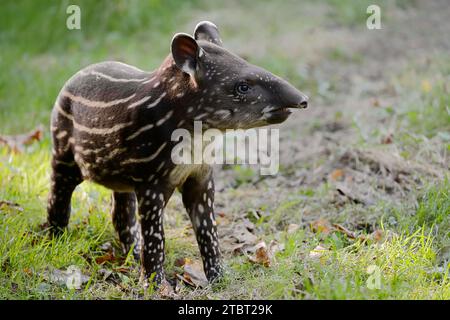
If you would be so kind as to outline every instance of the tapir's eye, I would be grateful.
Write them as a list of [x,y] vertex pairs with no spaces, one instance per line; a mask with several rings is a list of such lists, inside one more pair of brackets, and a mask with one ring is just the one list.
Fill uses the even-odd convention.
[[243,82],[239,82],[236,87],[236,89],[237,93],[242,94],[247,94],[249,92],[251,88],[247,83]]

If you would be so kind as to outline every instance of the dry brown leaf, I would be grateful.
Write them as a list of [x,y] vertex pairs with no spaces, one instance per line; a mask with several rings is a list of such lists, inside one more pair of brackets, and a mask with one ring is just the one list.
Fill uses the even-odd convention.
[[29,268],[25,268],[24,267],[23,272],[29,276],[31,276],[33,273],[31,269]]
[[191,259],[182,257],[183,258],[177,258],[174,263],[175,265],[175,266],[179,267],[183,267],[186,263],[191,263]]
[[217,216],[222,217],[222,218],[226,216],[227,215],[223,212],[219,212],[218,211]]
[[316,233],[321,233],[325,235],[327,235],[332,231],[332,227],[329,221],[325,219],[321,218],[317,220],[312,222],[310,225],[312,231]]
[[375,107],[379,107],[380,105],[380,103],[378,99],[376,98],[375,97],[372,101],[372,106]]
[[255,247],[255,255],[253,256],[248,256],[249,260],[253,263],[258,264],[260,264],[266,267],[270,267],[271,263],[271,259],[270,256],[269,251],[265,242],[261,240]]
[[120,263],[124,262],[124,258],[120,257],[116,257],[113,253],[114,252],[108,252],[103,255],[95,258],[95,262],[100,265],[101,265],[107,262],[111,263],[115,263],[119,262]]
[[240,219],[239,223],[229,228],[226,236],[222,239],[221,243],[222,249],[226,252],[230,252],[234,254],[241,254],[247,252],[252,251],[252,247],[257,243],[258,237],[251,232],[255,229],[255,225],[248,219],[245,218],[241,220]]
[[381,143],[384,144],[392,144],[393,140],[393,135],[394,134],[390,133],[388,134],[381,139]]
[[[370,240],[368,241],[378,242],[376,243],[382,242],[385,238],[389,238],[389,234],[387,235],[385,234],[383,230],[377,229],[374,231],[369,235],[360,235],[359,238],[360,240],[365,241]],[[395,233],[390,234],[393,235],[391,234],[395,235]]]
[[270,267],[271,263],[271,262],[268,251],[266,247],[261,247],[256,250],[256,257],[255,255],[256,261],[257,263],[261,264],[266,267]]
[[186,262],[183,266],[184,272],[181,278],[179,276],[179,278],[187,283],[196,287],[205,287],[208,285],[208,281],[206,277],[204,272],[202,263],[199,261],[192,261],[188,258]]
[[0,136],[0,144],[5,145],[8,149],[14,153],[18,153],[23,152],[24,148],[32,143],[36,141],[41,141],[43,134],[43,130],[41,126],[36,129],[28,133],[16,135],[6,135]]
[[333,181],[339,181],[343,179],[345,174],[343,169],[335,169],[330,175],[330,179]]
[[384,236],[384,232],[382,230],[378,229],[376,230],[370,235],[371,239],[372,239],[376,242],[381,242]]
[[126,273],[130,273],[131,271],[132,270],[128,267],[118,267],[111,269],[115,272],[126,274]]
[[184,277],[184,275],[178,274],[176,274],[177,279],[186,284],[192,287],[196,287],[195,285],[190,278]]

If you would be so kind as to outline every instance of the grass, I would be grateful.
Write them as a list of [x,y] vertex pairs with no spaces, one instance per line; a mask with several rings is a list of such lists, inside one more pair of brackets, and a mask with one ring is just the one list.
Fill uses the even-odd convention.
[[[402,218],[398,234],[382,243],[372,242],[350,241],[338,235],[321,237],[303,229],[289,235],[282,231],[278,241],[284,244],[286,250],[276,255],[276,262],[270,269],[248,263],[245,257],[231,257],[227,262],[229,268],[227,276],[212,292],[208,292],[208,297],[290,299],[306,298],[323,299],[357,299],[426,298],[450,299],[449,270],[436,271],[439,244],[448,243],[450,201],[448,193],[450,184],[447,180],[443,185],[431,188],[420,198],[418,208],[410,217]],[[0,166],[0,198],[18,203],[24,211],[2,206],[0,218],[0,253],[1,259],[0,282],[0,296],[4,298],[36,299],[49,298],[81,299],[92,298],[124,299],[143,296],[138,283],[138,275],[135,264],[129,257],[119,267],[134,267],[119,286],[101,281],[100,269],[118,267],[119,265],[98,265],[94,259],[104,254],[100,248],[102,244],[109,241],[118,249],[118,245],[108,214],[109,199],[107,190],[90,184],[82,184],[74,194],[73,211],[69,232],[57,239],[48,239],[45,232],[39,227],[45,220],[44,206],[48,182],[48,152],[43,147],[25,155],[9,156],[4,152],[1,159],[10,158]],[[70,291],[64,285],[48,285],[41,275],[50,268],[65,269],[71,265],[77,266],[86,274],[91,275],[91,281],[81,290]],[[187,243],[183,238],[169,237],[167,248],[167,270],[169,274],[174,271],[173,266],[175,259],[186,256],[193,259],[198,258],[195,242]],[[381,289],[367,289],[367,268],[370,264],[377,266],[381,273]],[[289,202],[281,205],[268,220],[258,222],[262,227],[282,219],[281,215],[294,204]],[[329,248],[320,259],[312,259],[308,253],[320,243]],[[268,233],[266,241],[273,237]],[[199,293],[196,298],[206,297]],[[398,215],[405,214],[399,210]]]
[[[331,187],[327,182],[315,188],[309,186],[287,191],[277,204],[265,199],[259,209],[270,214],[254,220],[264,242],[275,240],[285,248],[276,254],[273,264],[269,268],[250,263],[245,256],[228,254],[226,275],[222,282],[204,289],[183,288],[180,295],[187,298],[331,299],[450,299],[449,269],[447,251],[450,245],[450,183],[447,179],[429,179],[412,190],[416,204],[400,201],[396,204],[376,203],[368,208],[355,205],[324,207],[320,201],[330,193]],[[209,11],[214,5],[197,1],[134,1],[133,5],[125,5],[125,1],[71,1],[81,6],[83,14],[82,32],[65,29],[65,9],[70,1],[10,1],[1,5],[0,14],[0,134],[11,134],[30,130],[41,123],[47,126],[52,103],[64,82],[82,66],[105,59],[117,59],[148,69],[155,68],[168,52],[170,36],[178,30],[202,4]],[[108,242],[117,252],[120,248],[108,214],[110,191],[87,182],[79,186],[73,196],[70,230],[58,239],[49,239],[43,226],[49,182],[50,140],[47,132],[39,144],[30,145],[23,154],[11,154],[4,148],[0,148],[0,199],[18,205],[0,204],[0,299],[120,299],[151,298],[151,293],[144,293],[139,284],[138,266],[128,255],[119,254],[120,260],[101,262],[105,254],[103,247]],[[448,135],[450,130],[448,82],[449,59],[439,55],[429,65],[414,61],[391,81],[403,104],[380,107],[376,116],[395,118],[396,146],[406,160],[424,152],[426,159],[436,163],[450,148]],[[371,227],[380,231],[384,239],[372,240],[369,229],[357,231],[367,240],[351,239],[340,233],[320,234],[312,232],[304,221],[307,217],[306,203],[312,211],[331,211],[336,222],[347,221],[356,211],[363,218],[374,214],[377,222]],[[169,276],[181,270],[173,264],[180,258],[199,259],[197,247],[189,230],[186,213],[171,202],[171,225],[168,229],[166,269]],[[312,92],[320,91],[316,81],[285,63],[286,57],[275,49],[274,54],[256,58],[257,62],[298,84],[304,84]],[[366,2],[340,1],[325,1],[334,24],[352,27],[366,20],[358,13],[366,7]],[[66,270],[71,265],[77,266],[90,280],[78,291],[46,280],[46,274],[54,269]],[[224,191],[235,195],[255,180],[255,173],[251,168],[235,167],[232,171],[237,190]],[[325,57],[345,64],[362,63],[363,55],[348,56],[337,48]],[[372,289],[368,285],[375,274],[367,271],[373,267],[380,276],[380,286]],[[376,145],[381,133],[376,131],[365,143]],[[286,228],[290,223],[301,224],[295,233],[287,233]],[[318,257],[310,254],[319,244],[324,248]],[[396,1],[396,6],[409,6],[410,1]],[[106,282],[104,272],[114,272]],[[227,5],[216,3],[217,10]]]

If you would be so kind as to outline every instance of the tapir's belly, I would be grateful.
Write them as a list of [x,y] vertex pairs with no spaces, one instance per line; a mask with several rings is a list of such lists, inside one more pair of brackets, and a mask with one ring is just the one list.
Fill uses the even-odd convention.
[[180,165],[176,165],[170,173],[168,179],[170,184],[174,187],[181,187],[183,183],[188,179],[186,178],[192,177],[200,179],[207,176],[208,172],[211,170],[209,165],[203,164],[184,164]]

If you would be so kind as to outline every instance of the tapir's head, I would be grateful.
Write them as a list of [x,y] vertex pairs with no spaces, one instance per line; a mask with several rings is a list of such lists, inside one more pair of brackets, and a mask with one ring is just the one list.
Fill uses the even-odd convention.
[[308,97],[286,81],[263,69],[251,64],[223,48],[218,29],[212,22],[204,21],[196,25],[193,37],[186,34],[179,33],[174,36],[171,46],[172,57],[175,64],[190,80],[198,94],[199,99],[195,112],[195,120],[202,120],[210,127],[221,129],[227,129],[248,128],[280,123],[286,120],[291,113],[290,109],[307,107]]

